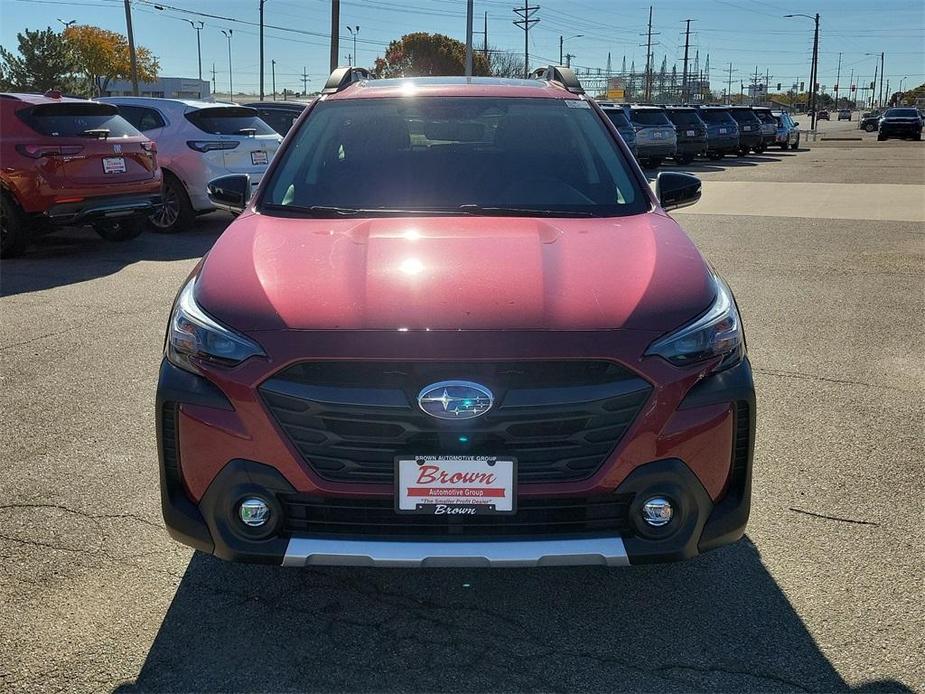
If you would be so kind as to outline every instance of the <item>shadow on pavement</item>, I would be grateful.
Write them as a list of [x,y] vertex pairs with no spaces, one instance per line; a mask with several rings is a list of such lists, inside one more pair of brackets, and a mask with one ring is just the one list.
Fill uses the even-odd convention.
[[[735,691],[834,691],[847,689],[763,565],[756,547],[745,541],[686,563],[617,569],[579,568],[504,570],[468,569],[393,570],[321,568],[299,570],[231,564],[198,553],[193,556],[136,682],[123,684],[117,692],[194,690],[417,691]],[[911,691],[896,681],[881,681],[862,686],[858,691]]]
[[89,227],[65,228],[50,234],[38,236],[22,257],[0,260],[0,296],[16,295],[81,282],[116,273],[124,267],[139,261],[169,261],[198,258],[208,251],[231,220],[225,213],[215,213],[198,219],[191,230],[175,234],[164,235],[147,232],[134,239],[119,243],[105,241]]

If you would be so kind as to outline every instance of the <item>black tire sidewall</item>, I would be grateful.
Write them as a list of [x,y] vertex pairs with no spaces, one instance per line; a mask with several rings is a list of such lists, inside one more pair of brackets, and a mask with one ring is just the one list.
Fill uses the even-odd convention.
[[186,229],[192,224],[195,215],[184,186],[177,178],[170,174],[165,172],[164,175],[164,187],[170,187],[177,195],[179,207],[177,219],[170,227],[158,227],[148,218],[148,226],[154,233],[166,234],[177,233]]
[[30,238],[29,229],[25,216],[12,198],[4,191],[0,196],[0,204],[3,208],[3,214],[6,218],[8,239],[6,244],[0,247],[0,257],[5,258],[14,257],[23,253],[28,246]]

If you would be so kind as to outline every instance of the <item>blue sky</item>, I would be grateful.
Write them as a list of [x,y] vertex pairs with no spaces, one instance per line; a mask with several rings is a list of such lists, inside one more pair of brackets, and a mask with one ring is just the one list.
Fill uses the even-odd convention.
[[[654,0],[653,32],[656,68],[667,53],[669,66],[683,57],[683,19],[692,18],[692,51],[700,50],[701,65],[709,52],[714,85],[727,82],[729,63],[733,63],[734,90],[756,70],[771,72],[771,84],[807,81],[813,23],[806,18],[784,19],[782,14],[820,12],[820,83],[830,88],[835,82],[839,51],[842,55],[842,85],[847,85],[851,71],[869,83],[881,50],[886,52],[886,77],[895,91],[904,76],[906,88],[925,81],[925,3],[920,0],[817,0],[813,3],[795,0]],[[163,76],[197,76],[196,33],[185,19],[202,20],[203,77],[209,80],[214,61],[219,90],[228,88],[228,46],[220,29],[234,29],[232,46],[235,90],[256,90],[258,83],[258,40],[256,24],[258,0],[133,0],[136,42],[151,48],[159,59]],[[530,32],[531,56],[557,62],[559,36],[584,35],[566,41],[566,51],[576,55],[572,62],[579,67],[605,68],[609,50],[616,71],[624,55],[639,67],[645,63],[644,33],[649,3],[614,0],[532,0],[541,7],[535,16],[542,20]],[[465,0],[341,0],[341,63],[353,46],[345,25],[359,25],[357,51],[360,65],[370,65],[391,40],[411,31],[438,32],[465,39]],[[303,68],[307,68],[311,88],[317,89],[327,75],[330,0],[266,0],[265,23],[283,28],[265,30],[267,88],[269,92],[270,59],[276,59],[277,88],[300,89]],[[0,0],[0,45],[14,49],[16,33],[25,28],[61,27],[58,18],[92,24],[125,33],[123,0]],[[476,30],[481,31],[483,12],[488,11],[489,44],[494,47],[522,52],[523,32],[512,24],[514,0],[475,0]],[[181,10],[218,15],[226,19],[197,16]]]

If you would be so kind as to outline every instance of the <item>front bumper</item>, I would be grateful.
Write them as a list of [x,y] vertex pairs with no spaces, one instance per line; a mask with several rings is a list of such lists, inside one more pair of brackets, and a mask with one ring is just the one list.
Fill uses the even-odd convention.
[[[284,505],[281,500],[297,491],[277,468],[249,459],[231,459],[221,468],[197,503],[191,497],[183,477],[177,407],[208,408],[219,413],[232,413],[235,409],[220,389],[208,380],[163,362],[157,393],[157,427],[163,515],[169,532],[178,541],[227,560],[294,566],[325,565],[430,567],[435,566],[508,566],[597,565],[615,566],[686,559],[737,540],[743,534],[750,510],[752,456],[755,425],[755,394],[748,360],[737,366],[699,381],[686,393],[677,410],[680,414],[716,407],[730,406],[734,413],[731,449],[712,453],[730,460],[721,494],[712,496],[686,461],[675,457],[654,460],[637,466],[611,493],[632,498],[627,514],[629,531],[617,533],[592,532],[582,536],[465,538],[458,537],[411,539],[367,536],[360,530],[354,536],[307,532],[288,533],[283,530]],[[236,502],[249,494],[259,494],[271,501],[273,525],[255,536],[236,520]],[[657,495],[670,497],[678,510],[668,527],[653,530],[642,522],[639,510],[646,499]]]
[[916,124],[895,124],[881,123],[879,126],[879,134],[891,137],[914,137],[922,132],[922,127]]

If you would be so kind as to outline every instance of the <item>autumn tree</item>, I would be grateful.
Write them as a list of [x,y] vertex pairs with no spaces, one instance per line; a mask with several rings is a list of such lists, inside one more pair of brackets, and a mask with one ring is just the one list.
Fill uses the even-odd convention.
[[[130,53],[126,37],[121,34],[90,25],[74,25],[65,30],[64,35],[73,53],[76,70],[85,78],[88,92],[92,96],[100,96],[105,92],[111,79],[129,79],[131,75]],[[157,79],[158,62],[149,49],[136,45],[137,72],[139,81],[151,82]]]
[[[466,49],[464,43],[441,34],[430,34],[416,31],[390,43],[383,57],[376,59],[374,70],[377,77],[404,77],[438,75],[465,75],[465,61]],[[488,62],[483,54],[473,51],[473,75],[490,75]]]
[[56,87],[69,92],[73,87],[71,74],[74,70],[73,57],[68,44],[61,34],[49,27],[44,30],[27,30],[17,34],[19,56],[15,55],[4,48],[0,47],[0,89],[30,92],[42,92]]

